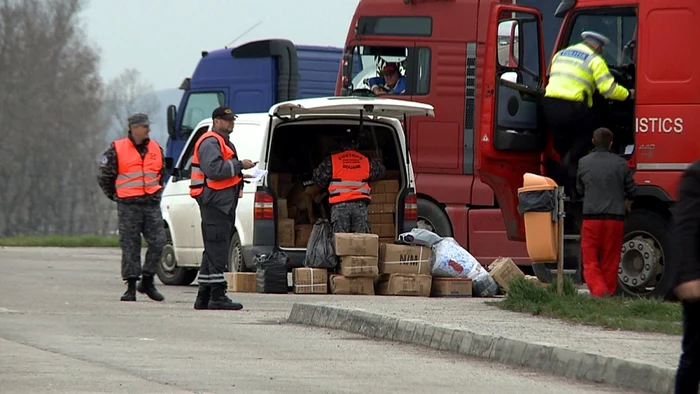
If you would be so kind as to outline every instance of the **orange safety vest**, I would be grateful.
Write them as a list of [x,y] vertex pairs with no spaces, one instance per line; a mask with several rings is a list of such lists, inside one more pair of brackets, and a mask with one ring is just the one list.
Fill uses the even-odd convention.
[[332,178],[328,188],[329,194],[329,203],[332,204],[362,199],[370,199],[370,187],[368,183],[370,172],[370,164],[368,158],[353,149],[331,155],[332,171]]
[[118,165],[118,174],[115,184],[117,197],[122,198],[136,197],[154,194],[163,188],[160,183],[161,179],[161,172],[163,168],[163,159],[161,150],[158,144],[152,140],[149,141],[146,154],[142,157],[133,142],[127,137],[114,142]]
[[195,198],[201,195],[204,189],[204,185],[214,190],[221,190],[235,186],[242,181],[242,176],[238,175],[222,180],[215,180],[207,179],[201,170],[198,153],[199,147],[202,141],[209,137],[215,137],[219,143],[224,162],[235,157],[235,153],[232,148],[228,146],[221,135],[213,131],[208,131],[201,136],[195,145],[192,166],[190,188],[190,196]]

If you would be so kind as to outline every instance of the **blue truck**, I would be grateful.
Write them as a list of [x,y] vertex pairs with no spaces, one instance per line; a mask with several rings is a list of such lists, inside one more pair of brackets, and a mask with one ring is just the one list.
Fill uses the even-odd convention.
[[328,96],[333,96],[343,53],[343,48],[295,45],[291,41],[283,39],[270,39],[250,42],[234,48],[227,48],[203,52],[191,78],[185,78],[180,87],[184,92],[179,107],[169,106],[166,113],[168,137],[166,149],[166,157],[176,162],[194,128],[201,120],[209,117],[214,108],[221,106],[228,106],[236,113],[266,112],[275,103],[295,99]]

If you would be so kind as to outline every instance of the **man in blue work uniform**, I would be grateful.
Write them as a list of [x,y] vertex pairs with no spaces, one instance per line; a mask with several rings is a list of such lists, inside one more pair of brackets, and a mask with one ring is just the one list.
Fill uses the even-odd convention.
[[375,95],[385,95],[392,94],[394,95],[405,94],[406,86],[406,77],[400,74],[398,63],[388,63],[383,67],[382,76],[370,78],[368,84]]

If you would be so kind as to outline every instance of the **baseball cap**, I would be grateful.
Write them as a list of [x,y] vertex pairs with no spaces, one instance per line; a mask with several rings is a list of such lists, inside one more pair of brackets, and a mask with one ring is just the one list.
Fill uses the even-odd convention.
[[233,114],[232,110],[230,108],[226,107],[219,107],[214,110],[212,114],[212,119],[218,118],[221,119],[229,120],[233,120],[237,118],[237,115]]
[[148,115],[147,115],[143,113],[135,113],[128,117],[128,126],[139,125],[150,125],[151,123],[149,119]]
[[395,63],[388,63],[382,68],[383,73],[393,73],[398,71],[399,69],[398,65]]

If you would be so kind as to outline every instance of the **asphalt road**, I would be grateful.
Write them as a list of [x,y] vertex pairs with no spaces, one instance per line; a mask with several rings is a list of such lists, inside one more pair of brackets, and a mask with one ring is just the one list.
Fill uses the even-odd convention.
[[119,277],[119,251],[112,249],[3,248],[0,254],[0,393],[82,393],[86,392],[131,393],[402,393],[557,393],[622,393],[627,391],[582,383],[403,344],[376,341],[344,332],[290,325],[284,322],[294,302],[351,299],[361,305],[364,297],[244,294],[234,298],[243,301],[244,311],[196,311],[191,308],[197,287],[160,287],[167,300],[156,304],[142,296],[136,304],[117,301],[125,288]]

